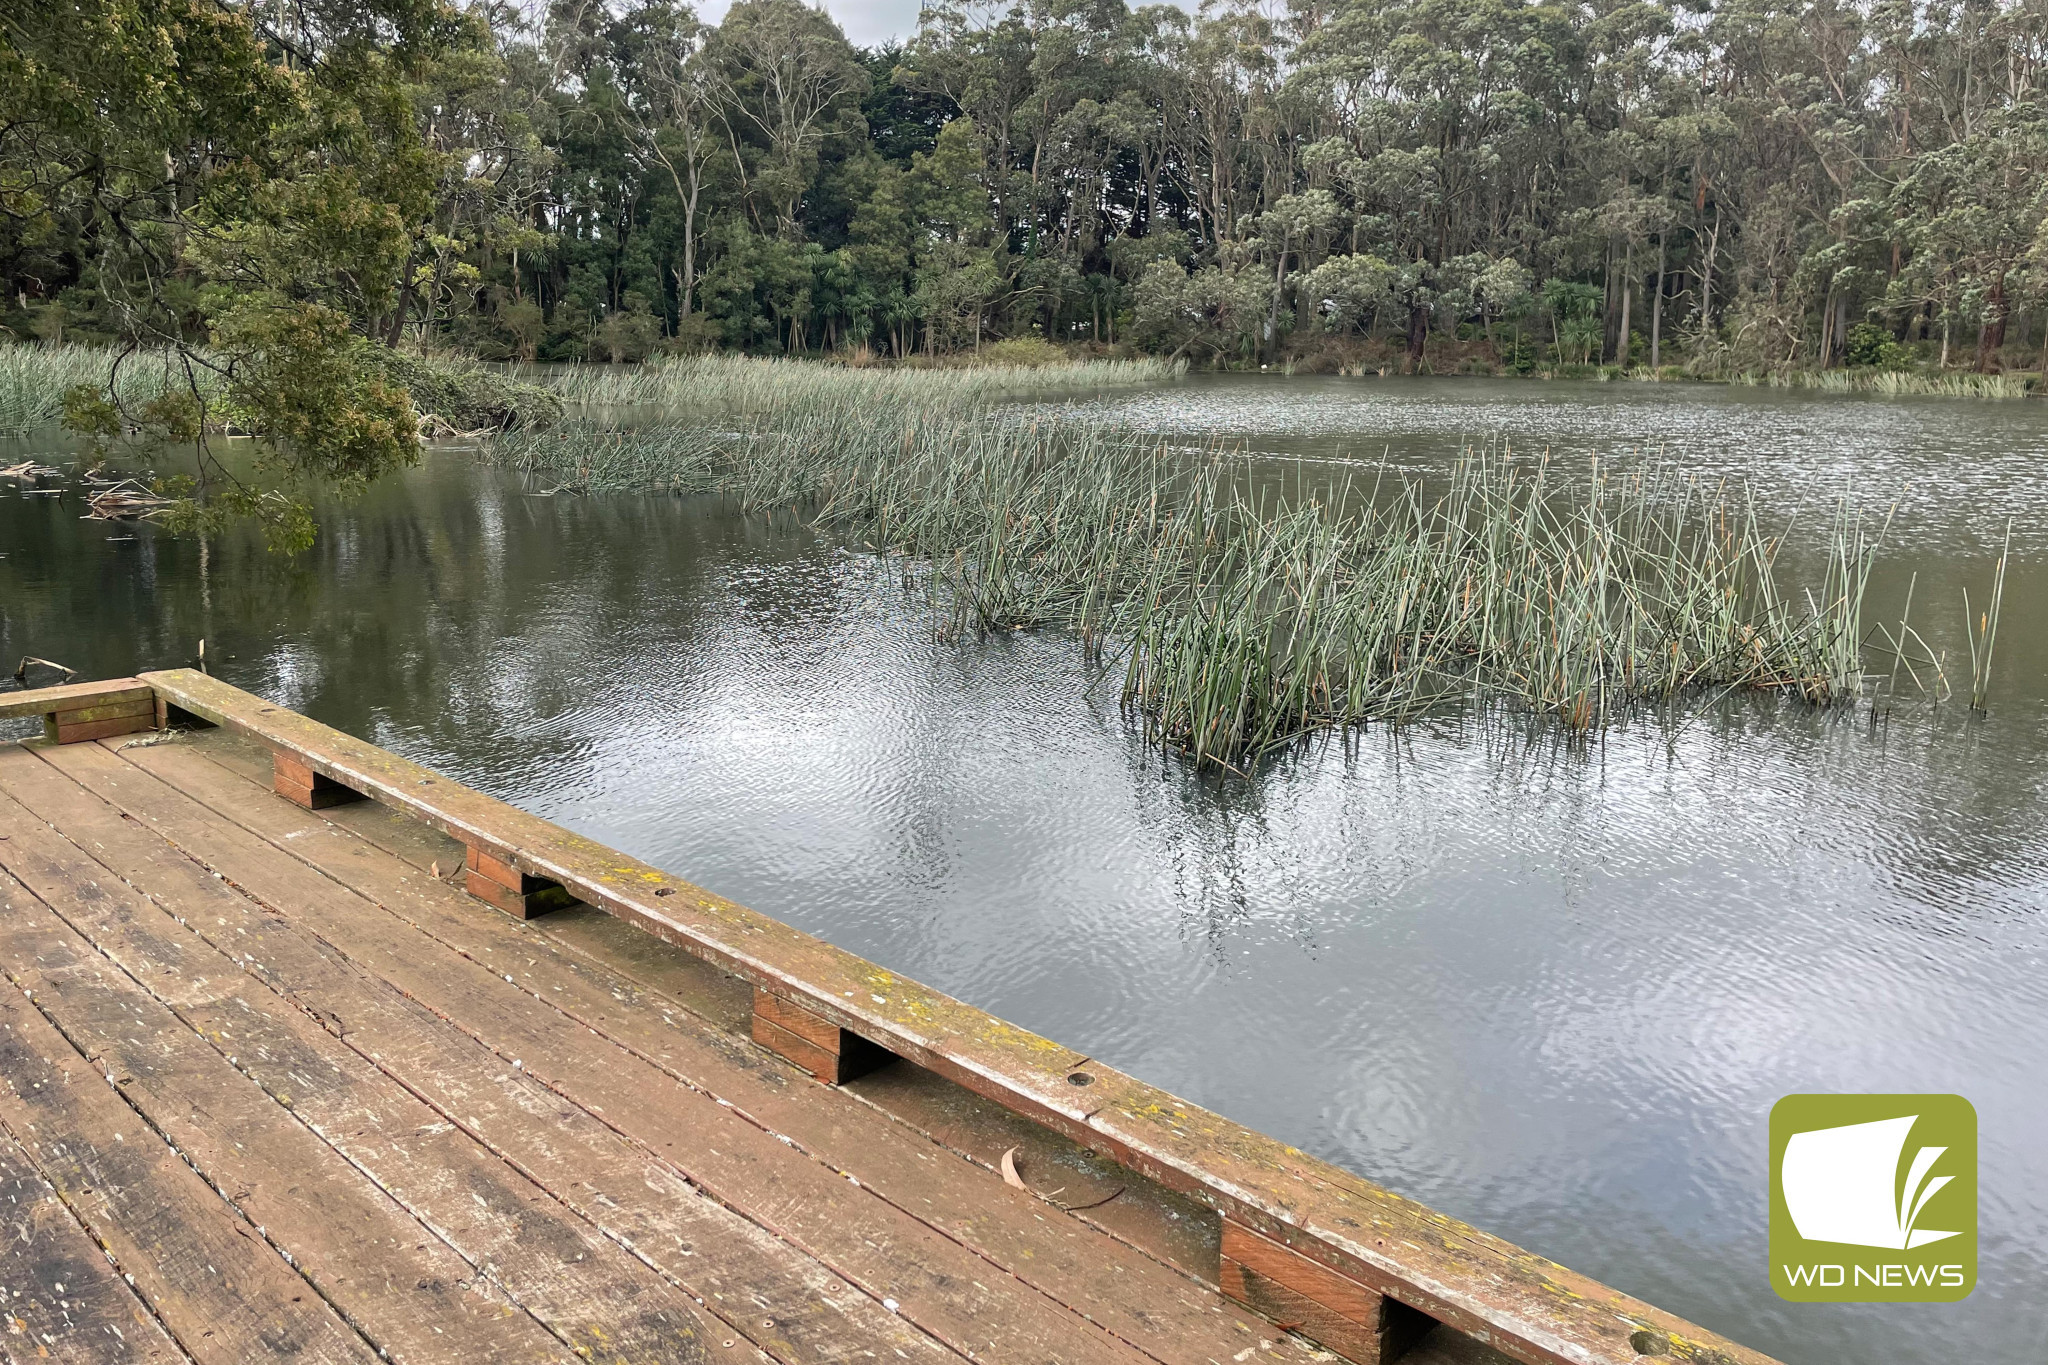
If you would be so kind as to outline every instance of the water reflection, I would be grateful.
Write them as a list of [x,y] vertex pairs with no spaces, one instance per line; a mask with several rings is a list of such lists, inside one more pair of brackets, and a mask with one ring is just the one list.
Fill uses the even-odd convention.
[[[1957,460],[1858,449],[1844,419],[1798,408],[1817,464],[1917,479],[1902,532],[1928,602],[1981,575],[1978,492],[1991,485],[2025,520],[1991,718],[1909,706],[1880,719],[1744,704],[1689,723],[1646,717],[1586,745],[1537,729],[1447,722],[1313,743],[1248,780],[1200,777],[1146,749],[1068,641],[1025,633],[965,646],[937,640],[888,569],[788,528],[675,499],[540,497],[447,455],[335,517],[304,563],[279,563],[247,543],[113,542],[68,499],[0,499],[0,654],[41,653],[100,676],[189,660],[202,636],[222,676],[434,765],[1799,1364],[2048,1358],[2043,1056],[2048,1054],[2048,655],[2042,652],[2041,478],[1991,448],[2039,452],[2048,424],[2027,405],[1903,404],[1857,420],[1944,430]],[[1770,1293],[1764,1272],[1764,1124],[1778,1095],[1809,1090],[1956,1091],[1976,1102],[1983,1125],[1983,1274],[1975,1296],[1958,1305],[1794,1308]],[[1353,430],[1300,434],[1307,454],[1376,439],[1427,469],[1468,390],[1379,385]],[[1606,440],[1668,421],[1674,391],[1518,385],[1514,421],[1582,422],[1557,440]],[[1777,440],[1787,395],[1733,395],[1709,415],[1754,476],[1791,487],[1803,449]],[[1179,390],[1177,422],[1199,427],[1229,382]],[[1281,408],[1314,409],[1318,388],[1246,385]]]

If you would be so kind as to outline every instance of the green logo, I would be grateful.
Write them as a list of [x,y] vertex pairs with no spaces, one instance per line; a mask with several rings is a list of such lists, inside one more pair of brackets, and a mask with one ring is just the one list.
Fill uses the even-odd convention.
[[1796,1302],[1946,1302],[1969,1296],[1977,1276],[1977,1117],[1969,1101],[1955,1095],[1788,1095],[1775,1104],[1770,1119],[1771,1163],[1770,1251],[1772,1284],[1781,1297]]

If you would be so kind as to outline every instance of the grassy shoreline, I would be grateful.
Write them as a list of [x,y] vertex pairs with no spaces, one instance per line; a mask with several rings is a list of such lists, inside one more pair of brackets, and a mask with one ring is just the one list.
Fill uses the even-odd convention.
[[1047,397],[1168,382],[1186,373],[1186,364],[1147,358],[1131,360],[1071,360],[1053,364],[992,362],[957,366],[900,365],[850,366],[798,358],[760,358],[729,354],[708,354],[627,366],[579,363],[563,366],[513,368],[514,377],[552,389],[567,403],[586,406],[684,410],[709,406],[756,411],[781,403],[839,399],[944,405],[995,402],[1022,397]]
[[[1147,357],[1072,357],[1050,346],[1005,352],[999,345],[979,359],[967,354],[944,364],[922,361],[857,365],[810,358],[761,358],[730,354],[677,357],[634,365],[488,366],[461,358],[378,352],[392,379],[408,387],[431,435],[463,434],[510,425],[543,425],[557,417],[560,405],[686,409],[706,394],[750,391],[749,403],[855,393],[903,402],[986,402],[1067,395],[1169,382],[1190,373],[1186,362]],[[1946,397],[1997,400],[2025,399],[2042,390],[2036,376],[2019,373],[1990,375],[1861,369],[1698,377],[1663,369],[1587,366],[1519,374],[1511,370],[1453,371],[1435,377],[1525,378],[1566,382],[1683,382],[1903,397]],[[63,392],[79,384],[106,385],[116,352],[99,346],[0,343],[0,438],[18,438],[61,420]],[[163,353],[136,353],[121,364],[121,400],[136,407],[186,380]],[[1313,368],[1289,362],[1270,371],[1283,374],[1393,375],[1388,368]]]

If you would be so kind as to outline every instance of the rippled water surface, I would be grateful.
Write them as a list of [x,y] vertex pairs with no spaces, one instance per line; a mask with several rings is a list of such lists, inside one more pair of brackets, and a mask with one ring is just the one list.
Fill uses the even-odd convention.
[[[1096,407],[1192,439],[1226,436],[1273,455],[1441,470],[1462,437],[1505,437],[1564,459],[1663,460],[1751,482],[1765,507],[1823,509],[1843,485],[1899,510],[1874,596],[1886,612],[1917,573],[1915,617],[1950,654],[1962,648],[1960,591],[1980,599],[2010,515],[2015,559],[1989,717],[1905,705],[1886,718],[1747,704],[1686,724],[1642,720],[1588,746],[1450,722],[1312,747],[1246,780],[1201,780],[1144,747],[1066,639],[1025,634],[969,645],[940,642],[873,561],[698,500],[540,497],[449,452],[327,521],[319,547],[299,564],[80,521],[76,497],[0,496],[0,654],[56,657],[92,676],[188,662],[202,636],[217,673],[662,865],[1792,1362],[2041,1362],[2048,1359],[2048,641],[2048,408],[2032,403],[1902,402],[1707,388],[1242,377],[1105,399]],[[1982,1121],[1982,1275],[1972,1298],[1953,1305],[1797,1307],[1774,1297],[1765,1268],[1766,1115],[1778,1096],[1798,1091],[1958,1092]]]

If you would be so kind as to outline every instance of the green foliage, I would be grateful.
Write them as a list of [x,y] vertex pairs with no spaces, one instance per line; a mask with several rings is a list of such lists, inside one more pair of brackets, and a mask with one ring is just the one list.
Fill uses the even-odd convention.
[[[367,334],[415,283],[409,269],[432,203],[433,166],[416,122],[409,80],[462,29],[459,19],[430,0],[343,0],[289,37],[264,27],[264,11],[206,0],[27,0],[0,28],[0,190],[17,254],[67,236],[89,247],[91,288],[123,353],[158,358],[168,380],[153,396],[131,395],[110,381],[95,398],[73,389],[63,406],[73,427],[100,444],[129,433],[194,452],[190,489],[164,521],[202,530],[229,516],[256,516],[275,546],[298,547],[312,538],[304,491],[322,483],[351,490],[417,458],[416,421],[404,394],[367,362]],[[208,449],[208,432],[225,420],[262,439],[261,489],[229,474]]]
[[[507,8],[450,0],[324,0],[300,23],[252,0],[19,0],[0,27],[0,322],[13,338],[102,343],[156,366],[148,383],[101,375],[114,416],[80,407],[80,428],[166,435],[193,426],[186,402],[144,411],[174,388],[199,404],[194,498],[237,486],[209,462],[206,437],[226,420],[268,442],[279,492],[395,466],[396,430],[370,380],[410,394],[434,431],[526,422],[528,401],[470,400],[364,360],[363,345],[424,356],[458,349],[489,360],[644,363],[676,350],[925,360],[1016,343],[1146,349],[1217,366],[1370,355],[1374,366],[1457,362],[1552,374],[1676,365],[1703,378],[1905,368],[2000,370],[2032,364],[2048,308],[2048,120],[2037,84],[2048,19],[2018,0],[1930,7],[1724,0],[1686,10],[1402,0],[1274,7],[1229,0],[1200,7],[932,2],[907,45],[862,52],[805,0],[742,0],[710,25],[681,0]],[[92,377],[52,374],[0,392],[0,428]],[[293,422],[291,408],[344,420],[331,436]]]
[[1562,279],[1552,279],[1546,283],[1538,297],[1542,306],[1551,316],[1555,350],[1561,363],[1584,365],[1595,360],[1602,338],[1600,313],[1603,297],[1598,287]]
[[1864,321],[1849,330],[1844,349],[1844,362],[1849,366],[1895,370],[1909,368],[1912,362],[1911,350],[1896,341],[1887,328]]
[[983,348],[979,358],[985,364],[1031,368],[1066,364],[1069,359],[1066,352],[1038,337],[1017,337],[995,342]]
[[418,425],[406,390],[385,377],[372,345],[353,332],[346,317],[331,307],[312,303],[273,306],[261,303],[237,306],[216,321],[215,348],[226,357],[227,386],[221,405],[239,426],[263,439],[263,468],[293,487],[326,484],[353,494],[387,472],[418,462]]
[[1218,263],[1188,272],[1172,260],[1157,261],[1147,269],[1134,290],[1134,334],[1138,339],[1178,356],[1192,350],[1215,359],[1250,356],[1257,348],[1271,295],[1263,273],[1244,251],[1226,253]]

